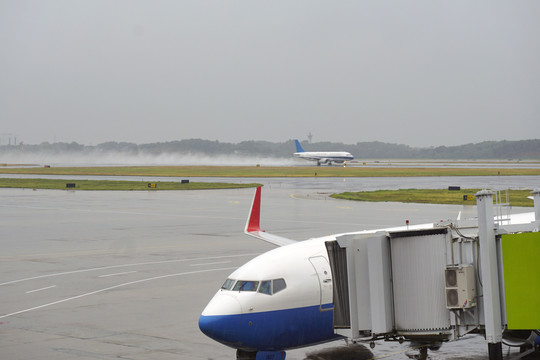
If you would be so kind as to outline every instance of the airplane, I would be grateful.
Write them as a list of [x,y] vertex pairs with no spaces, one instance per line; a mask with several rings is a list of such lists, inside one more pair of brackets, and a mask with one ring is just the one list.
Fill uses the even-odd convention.
[[[273,244],[279,247],[256,257],[233,272],[226,280],[202,312],[199,319],[199,328],[207,336],[236,350],[236,358],[242,360],[285,360],[287,350],[320,344],[345,338],[333,332],[333,279],[325,242],[334,240],[342,235],[373,234],[382,231],[426,230],[435,228],[435,224],[408,225],[384,229],[368,230],[326,236],[297,242],[293,240],[263,231],[260,226],[261,187],[257,187],[244,232],[249,235]],[[515,222],[526,223],[534,220],[534,213],[518,214]]]
[[[260,227],[261,187],[257,187],[252,206],[244,232],[247,234],[279,246],[253,259],[233,272],[227,279],[203,311],[199,319],[199,327],[202,332],[211,338],[225,345],[237,349],[237,359],[284,359],[286,350],[342,339],[333,332],[333,303],[332,286],[333,282],[325,242],[346,234],[338,234],[298,242],[263,231]],[[433,228],[433,224],[392,228],[394,231],[419,228]],[[372,234],[382,229],[355,232],[350,234]]]
[[331,165],[335,163],[338,164],[345,164],[346,161],[349,161],[354,159],[353,155],[348,152],[306,152],[301,145],[299,141],[295,138],[296,148],[296,152],[292,155],[296,158],[298,158],[317,162],[317,166],[324,164]]

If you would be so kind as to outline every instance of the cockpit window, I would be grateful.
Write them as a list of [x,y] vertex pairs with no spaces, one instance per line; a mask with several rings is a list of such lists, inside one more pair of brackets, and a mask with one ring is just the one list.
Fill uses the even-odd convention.
[[286,284],[284,279],[280,279],[257,281],[241,280],[227,279],[224,283],[221,288],[223,290],[229,290],[243,292],[241,291],[252,292],[256,292],[268,295],[272,295],[285,289],[286,288]]
[[235,282],[235,280],[231,279],[227,279],[222,286],[221,289],[227,290],[231,290]]
[[257,281],[250,281],[238,280],[233,288],[234,291],[257,291],[258,286],[259,282]]
[[284,279],[277,279],[273,280],[273,294],[274,294],[285,289],[286,288],[286,284]]
[[265,281],[262,281],[259,288],[258,292],[261,293],[265,294],[270,295],[272,294],[272,290],[271,286],[272,282],[269,280]]

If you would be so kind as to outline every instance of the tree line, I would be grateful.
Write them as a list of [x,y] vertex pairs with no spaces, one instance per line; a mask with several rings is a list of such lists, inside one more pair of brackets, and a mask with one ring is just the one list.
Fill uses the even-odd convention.
[[[187,139],[174,141],[143,144],[124,142],[106,142],[94,146],[82,145],[75,142],[68,143],[62,142],[52,143],[44,142],[38,145],[0,145],[0,154],[14,151],[52,153],[102,153],[113,152],[133,154],[145,153],[157,155],[167,153],[219,155],[258,156],[265,157],[288,158],[297,150],[293,139],[282,142],[254,141],[243,141],[239,143],[231,143],[199,139]],[[513,141],[489,141],[453,146],[442,146],[425,148],[413,147],[407,145],[387,143],[377,141],[348,144],[329,142],[322,142],[310,143],[303,140],[302,145],[306,151],[347,151],[354,155],[357,160],[366,159],[502,159],[506,160],[533,159],[540,159],[540,139]]]

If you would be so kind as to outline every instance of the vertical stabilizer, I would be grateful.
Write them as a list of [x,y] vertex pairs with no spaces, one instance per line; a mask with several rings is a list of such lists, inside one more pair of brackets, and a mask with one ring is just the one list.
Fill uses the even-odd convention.
[[261,187],[257,187],[249,217],[246,225],[245,232],[249,233],[257,231],[261,231],[260,226],[260,218],[261,196]]
[[282,246],[291,244],[296,242],[296,241],[276,235],[271,234],[266,232],[260,228],[260,218],[261,196],[261,187],[257,187],[248,219],[246,223],[245,232],[247,234],[257,238],[268,242],[278,246]]
[[305,151],[298,140],[296,139],[295,138],[296,148],[296,152],[305,152]]

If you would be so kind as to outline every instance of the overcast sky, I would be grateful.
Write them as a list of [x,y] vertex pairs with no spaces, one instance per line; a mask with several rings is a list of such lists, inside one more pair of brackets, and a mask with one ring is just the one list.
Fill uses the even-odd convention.
[[[146,143],[195,138],[233,142],[248,140],[284,141],[295,138],[306,139],[310,132],[314,141],[355,142],[380,141],[424,147],[461,144],[491,140],[516,140],[540,138],[540,1],[435,1],[431,0],[397,1],[228,1],[46,0],[0,0],[0,134],[10,134],[29,144],[60,141],[94,145],[108,141]],[[0,135],[4,144],[7,135]]]

